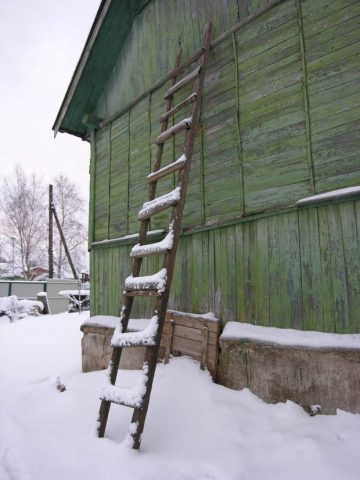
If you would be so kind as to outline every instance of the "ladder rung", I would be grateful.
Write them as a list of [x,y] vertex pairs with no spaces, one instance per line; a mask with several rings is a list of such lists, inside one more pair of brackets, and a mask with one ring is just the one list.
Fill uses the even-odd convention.
[[172,127],[169,128],[162,133],[157,137],[156,142],[159,145],[166,142],[172,135],[175,135],[184,130],[191,128],[191,117],[187,117],[189,118],[185,118],[178,123]]
[[158,317],[159,316],[155,315],[151,318],[150,322],[144,330],[132,332],[122,332],[122,326],[118,325],[115,330],[113,336],[111,340],[111,346],[115,348],[134,347],[141,347],[145,346],[148,347],[155,346],[155,338],[158,328]]
[[159,255],[163,253],[166,253],[171,250],[173,244],[173,240],[174,236],[173,234],[172,223],[168,233],[164,239],[158,242],[144,245],[137,244],[132,248],[130,256],[133,258],[140,258],[145,257],[151,255]]
[[179,159],[172,163],[148,175],[148,180],[150,183],[154,182],[167,175],[179,170],[185,165],[186,160],[186,156],[184,153]]
[[170,88],[169,89],[164,96],[164,100],[170,97],[179,90],[199,76],[201,69],[200,65],[198,67],[180,80],[176,83]]
[[204,54],[205,49],[201,46],[199,49],[194,52],[194,54],[180,65],[169,72],[168,76],[172,77],[176,77],[177,76],[184,71]]
[[172,108],[167,112],[160,117],[160,122],[163,122],[183,108],[196,100],[197,96],[196,92],[193,92],[191,95]]
[[135,277],[131,275],[125,279],[125,291],[156,291],[161,294],[164,291],[167,277],[167,272],[166,268],[162,268],[160,271],[152,275],[142,276],[135,276]]
[[144,203],[142,208],[138,214],[138,219],[143,220],[148,218],[155,214],[160,212],[171,206],[175,205],[179,202],[180,196],[180,187],[176,187],[174,190],[166,194],[156,198],[154,200],[150,201]]
[[157,137],[156,142],[158,144],[163,144],[167,140],[174,135],[175,135],[184,130],[191,128],[192,123],[192,119],[193,118],[189,117],[180,121],[180,122],[166,130]]
[[111,384],[109,379],[103,387],[100,393],[100,399],[109,402],[115,403],[121,405],[127,406],[133,408],[140,408],[142,404],[143,399],[146,392],[146,385],[148,373],[148,366],[145,362],[142,369],[142,373],[140,381],[134,387],[130,388],[116,386]]

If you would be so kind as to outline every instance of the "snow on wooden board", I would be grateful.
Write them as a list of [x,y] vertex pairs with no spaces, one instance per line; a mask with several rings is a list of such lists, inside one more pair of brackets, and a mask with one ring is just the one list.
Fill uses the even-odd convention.
[[140,331],[122,333],[122,325],[118,325],[115,330],[113,336],[111,340],[111,345],[114,347],[123,347],[131,345],[134,346],[139,344],[149,346],[155,346],[155,337],[157,332],[158,326],[158,316],[154,315],[150,321],[144,329]]
[[[112,405],[105,438],[99,439],[96,435],[96,422],[99,405],[98,393],[104,380],[104,371],[81,373],[81,340],[80,323],[88,318],[88,312],[71,314],[47,315],[24,319],[11,324],[4,316],[0,321],[0,480],[112,480],[119,478],[129,480],[298,480],[310,479],[323,480],[358,480],[360,468],[360,416],[340,411],[334,416],[309,416],[298,406],[291,402],[272,405],[264,403],[247,390],[235,391],[213,383],[208,373],[200,370],[198,363],[186,358],[174,358],[168,365],[158,364],[140,452],[134,452],[127,447],[126,440],[132,413],[130,408]],[[119,386],[130,388],[138,382],[141,371],[121,371],[118,376]],[[56,387],[58,376],[67,389],[61,393]]]
[[173,245],[174,236],[173,231],[173,221],[170,225],[168,234],[166,235],[164,239],[159,242],[143,245],[137,244],[132,248],[131,253],[131,257],[138,256],[144,256],[152,254],[159,252],[164,252],[171,249]]
[[334,190],[319,194],[308,197],[303,198],[297,201],[296,204],[299,205],[310,203],[314,203],[318,201],[328,200],[329,199],[334,199],[349,196],[357,194],[360,194],[360,186],[355,186],[339,189]]
[[233,322],[227,322],[220,339],[225,340],[238,340],[242,341],[247,340],[254,341],[258,341],[280,345],[322,348],[333,348],[356,349],[360,349],[360,334],[337,334],[312,331],[302,331],[290,329],[284,329],[272,327],[264,327],[245,323]]
[[201,319],[215,322],[219,322],[220,321],[215,315],[213,312],[209,312],[202,314],[197,314],[184,312],[173,310],[168,310],[169,313],[172,314],[171,313],[175,314],[179,316],[183,316],[188,317],[188,316]]
[[131,290],[153,289],[158,291],[160,294],[164,291],[166,283],[167,273],[167,268],[163,268],[159,271],[152,275],[134,277],[131,275],[125,279],[125,289],[130,291]]
[[180,200],[180,187],[176,187],[174,190],[154,199],[155,200],[148,201],[144,203],[142,208],[138,214],[138,218],[140,219],[156,209],[166,205],[170,205]]

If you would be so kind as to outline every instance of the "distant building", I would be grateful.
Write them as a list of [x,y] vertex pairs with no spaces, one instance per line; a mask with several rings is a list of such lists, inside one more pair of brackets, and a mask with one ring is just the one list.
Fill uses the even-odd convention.
[[27,273],[27,275],[26,275],[29,280],[38,280],[38,281],[47,279],[48,274],[48,270],[44,268],[39,266],[34,266],[36,267],[32,267]]

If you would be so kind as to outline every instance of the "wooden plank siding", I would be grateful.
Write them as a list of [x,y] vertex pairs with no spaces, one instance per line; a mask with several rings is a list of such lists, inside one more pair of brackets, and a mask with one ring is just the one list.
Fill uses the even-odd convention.
[[[244,321],[260,325],[343,333],[360,333],[360,248],[358,234],[360,227],[360,200],[335,203],[320,206],[304,207],[254,220],[244,219],[239,223],[182,236],[179,247],[169,308],[196,313],[211,311],[224,322],[231,321]],[[92,266],[95,276],[93,295],[92,314],[118,314],[120,308],[122,280],[129,270],[129,246],[116,246],[94,247],[92,253]],[[138,303],[133,311],[136,317],[149,315],[151,306]],[[154,271],[160,266],[155,262],[146,265],[145,271]]]
[[[354,0],[285,0],[218,44],[211,50],[204,88],[202,114],[195,148],[183,224],[184,232],[179,245],[170,308],[197,313],[211,310],[224,322],[234,320],[266,325],[335,332],[360,332],[359,201],[330,202],[326,205],[296,208],[291,207],[300,198],[338,188],[360,184],[360,3]],[[215,23],[215,37],[266,3],[262,1],[173,1],[170,16],[165,6],[169,0],[153,0],[137,16],[98,106],[98,115],[108,117],[149,87],[172,67],[181,41],[185,57],[199,46],[204,22],[211,18]],[[153,141],[159,131],[159,119],[163,111],[163,97],[168,85],[164,85],[149,94],[106,127],[96,132],[92,150],[91,215],[94,241],[113,239],[138,232],[137,212],[147,197],[146,175],[151,171],[156,149]],[[91,252],[93,287],[92,314],[117,314],[120,308],[122,281],[129,271],[129,244],[110,246],[95,246]],[[182,153],[180,138],[166,142],[163,164],[173,162]],[[169,214],[165,211],[151,219],[151,229],[168,229]],[[159,181],[157,194],[161,195],[174,187],[175,175]],[[160,266],[158,257],[144,260],[143,273],[153,273]],[[136,302],[136,315],[147,315],[150,305],[144,298]],[[185,111],[175,115],[170,124],[187,116]],[[161,33],[164,26],[174,34]]]

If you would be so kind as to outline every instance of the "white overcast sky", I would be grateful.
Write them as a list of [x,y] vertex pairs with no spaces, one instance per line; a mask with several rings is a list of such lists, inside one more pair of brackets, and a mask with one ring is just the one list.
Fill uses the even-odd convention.
[[59,133],[54,141],[52,126],[96,14],[101,0],[0,0],[0,166],[1,176],[10,174],[17,163],[28,173],[40,173],[48,184],[53,177],[60,173],[65,173],[77,184],[87,202],[89,180],[88,173],[90,149],[88,143],[68,134]]

